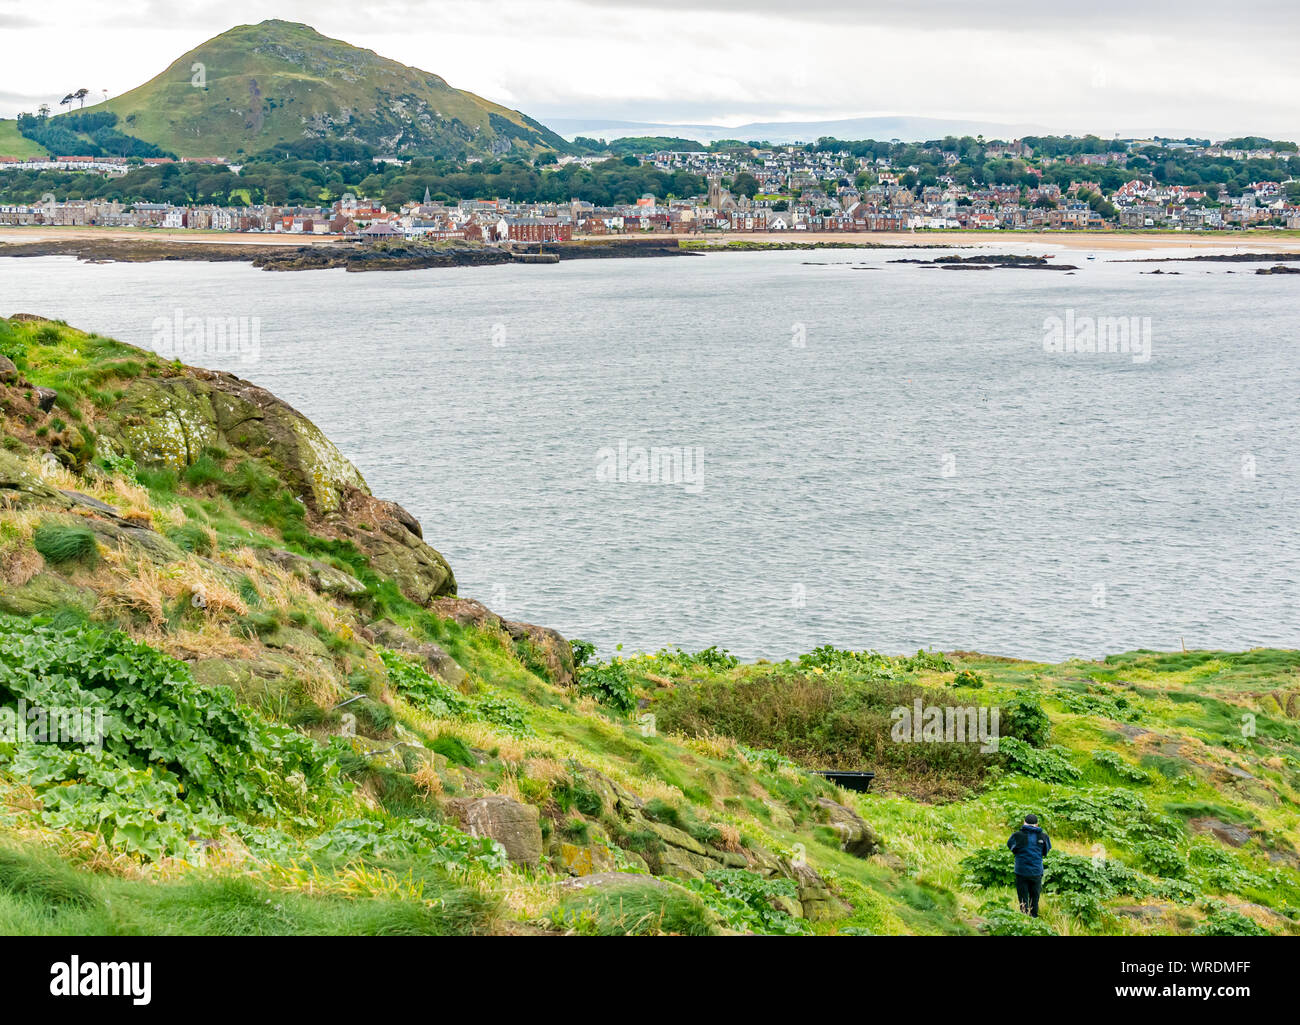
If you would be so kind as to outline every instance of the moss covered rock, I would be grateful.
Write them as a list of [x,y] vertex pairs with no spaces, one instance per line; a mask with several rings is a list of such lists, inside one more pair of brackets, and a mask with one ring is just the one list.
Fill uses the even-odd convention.
[[347,488],[370,492],[360,473],[312,422],[271,393],[229,374],[192,369],[188,374],[162,378],[144,377],[131,381],[122,400],[107,414],[108,428],[137,462],[165,466],[180,471],[193,464],[206,449],[220,448],[245,454],[261,463],[300,497],[317,514],[338,510]]
[[44,572],[38,574],[22,585],[15,587],[0,583],[0,612],[26,616],[55,612],[63,609],[74,608],[88,614],[95,606],[97,595],[92,591],[72,585],[54,573]]

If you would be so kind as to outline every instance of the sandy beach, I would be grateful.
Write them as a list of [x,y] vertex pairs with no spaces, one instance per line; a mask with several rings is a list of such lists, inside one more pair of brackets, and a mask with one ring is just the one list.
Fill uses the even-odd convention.
[[33,226],[31,227],[0,227],[0,244],[37,243],[59,241],[103,241],[158,242],[173,243],[286,246],[297,247],[314,244],[335,244],[341,240],[336,236],[290,235],[192,230]]
[[1178,248],[1212,251],[1272,252],[1300,250],[1300,236],[1295,233],[1237,233],[1199,234],[1184,232],[1027,232],[951,231],[820,233],[793,231],[770,233],[732,233],[680,237],[695,244],[738,242],[773,243],[838,243],[850,245],[891,246],[1024,246],[1032,250],[1046,245],[1073,250],[1126,252]]
[[[959,246],[1023,246],[1031,251],[1043,247],[1104,252],[1128,252],[1175,248],[1183,248],[1213,252],[1275,252],[1300,250],[1300,234],[1254,232],[1207,234],[1176,232],[1011,232],[931,231],[907,232],[817,233],[793,231],[769,233],[726,233],[703,236],[579,236],[574,242],[612,242],[623,238],[668,241],[675,238],[692,246],[723,245],[732,242],[802,245],[821,243],[856,247]],[[339,236],[297,235],[156,229],[35,226],[31,227],[0,227],[0,245],[62,241],[126,241],[140,243],[290,247],[339,244]]]

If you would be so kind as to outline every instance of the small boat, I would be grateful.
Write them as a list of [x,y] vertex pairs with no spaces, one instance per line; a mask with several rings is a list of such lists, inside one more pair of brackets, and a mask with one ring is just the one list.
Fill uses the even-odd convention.
[[1087,260],[1095,260],[1096,258],[1095,254],[1090,254],[1087,256]]

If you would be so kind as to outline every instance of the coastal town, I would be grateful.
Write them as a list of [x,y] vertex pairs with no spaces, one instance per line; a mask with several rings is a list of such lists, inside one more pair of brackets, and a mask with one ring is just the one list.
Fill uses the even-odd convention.
[[[623,161],[661,172],[666,179],[704,183],[702,191],[689,195],[644,193],[633,202],[601,205],[576,197],[566,202],[537,202],[501,197],[454,198],[425,188],[423,196],[396,203],[348,193],[321,204],[129,202],[122,199],[60,198],[52,190],[36,201],[6,202],[4,183],[13,173],[98,176],[109,183],[135,170],[177,163],[210,165],[211,170],[238,176],[244,165],[218,157],[198,159],[53,156],[41,159],[0,158],[0,226],[51,226],[137,228],[348,237],[363,240],[464,240],[485,243],[558,243],[580,238],[658,234],[699,237],[717,233],[845,233],[943,231],[1158,230],[1225,231],[1248,229],[1300,230],[1300,184],[1293,175],[1278,175],[1237,187],[1170,183],[1147,171],[1163,153],[1206,160],[1217,166],[1296,165],[1296,151],[1155,140],[1116,141],[1097,152],[1038,155],[1027,141],[986,142],[979,140],[981,158],[1007,169],[999,181],[981,182],[961,173],[961,146],[936,143],[911,148],[928,163],[900,164],[889,157],[861,153],[864,144],[666,148],[623,157]],[[554,158],[556,168],[608,165],[610,155],[565,155]],[[1061,164],[1072,172],[1064,188],[1051,172]]]

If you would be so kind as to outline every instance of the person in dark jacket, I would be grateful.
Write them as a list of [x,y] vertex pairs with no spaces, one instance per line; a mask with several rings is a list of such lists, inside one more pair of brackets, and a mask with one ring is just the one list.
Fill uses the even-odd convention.
[[1039,827],[1037,815],[1027,814],[1021,829],[1011,835],[1007,843],[1008,848],[1013,852],[1015,878],[1018,899],[1021,911],[1037,918],[1044,866],[1044,857],[1051,848],[1050,837]]

